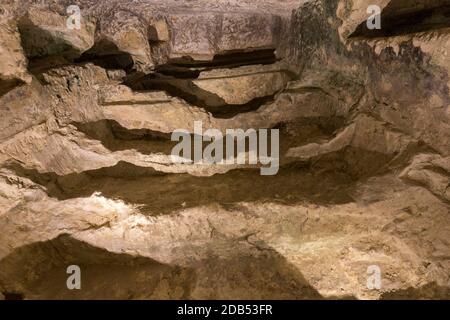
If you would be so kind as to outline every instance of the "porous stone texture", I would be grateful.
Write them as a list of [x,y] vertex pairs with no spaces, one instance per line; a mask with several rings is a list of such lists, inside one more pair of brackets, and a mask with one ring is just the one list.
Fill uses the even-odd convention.
[[[0,281],[0,299],[450,299],[450,2],[442,0],[214,0],[183,1],[143,0],[5,0],[0,5]],[[194,134],[194,121],[202,121],[203,130],[216,129],[225,134],[227,129],[280,129],[280,169],[275,176],[260,176],[260,164],[223,164],[177,163],[171,157],[171,134],[180,128]],[[382,11],[382,29],[367,29],[368,5],[378,5]],[[67,266],[78,265],[81,271],[81,290],[67,289]],[[78,5],[81,10],[81,29],[67,29],[68,5]],[[380,269],[381,287],[369,287],[373,265]]]
[[27,65],[25,56],[20,43],[20,36],[18,32],[16,23],[14,21],[8,20],[3,17],[0,24],[0,31],[2,35],[0,39],[0,51],[2,58],[0,62],[0,94],[3,94],[17,85],[31,82],[31,76],[27,71],[26,65]]

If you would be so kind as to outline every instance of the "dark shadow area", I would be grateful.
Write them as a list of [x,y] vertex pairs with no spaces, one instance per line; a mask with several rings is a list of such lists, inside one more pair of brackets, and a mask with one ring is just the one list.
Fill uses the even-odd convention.
[[22,293],[12,292],[2,292],[3,295],[5,300],[24,300],[24,295]]
[[[82,132],[90,138],[100,141],[104,147],[111,151],[123,151],[132,149],[144,154],[161,153],[166,155],[170,155],[174,146],[178,144],[178,141],[171,141],[171,134],[153,131],[146,129],[127,129],[114,120],[100,120],[95,122],[81,123],[72,123],[81,132]],[[344,125],[344,119],[339,117],[328,118],[326,117],[318,117],[316,118],[300,119],[296,122],[280,123],[271,128],[266,129],[278,129],[280,134],[280,155],[285,154],[290,148],[310,143],[319,143],[331,139],[334,135],[336,131]],[[203,141],[203,146],[202,151],[211,142],[209,141]],[[270,130],[269,130],[268,140],[270,143]],[[194,138],[194,134],[191,134],[191,142]],[[193,151],[194,144],[192,143],[191,155]],[[248,150],[248,140],[246,143],[246,150]],[[259,129],[255,132],[259,135]],[[226,135],[222,139],[227,140]],[[226,153],[225,148],[222,152]],[[184,129],[193,129],[188,127]]]
[[[148,258],[126,254],[116,254],[75,239],[67,235],[62,235],[54,239],[42,242],[38,242],[18,248],[0,261],[0,286],[8,288],[23,288],[24,293],[18,297],[30,299],[171,299],[187,299],[190,295],[191,287],[194,283],[195,277],[193,270],[185,268],[163,264]],[[74,272],[67,273],[67,268],[72,265],[79,266],[81,290],[69,290],[67,286],[67,280]]]
[[0,80],[0,97],[6,94],[13,89],[18,86],[26,84],[24,82],[18,79],[16,79],[12,80],[4,81]]
[[34,170],[22,169],[19,164],[9,166],[19,175],[26,177],[47,188],[47,193],[52,197],[62,200],[80,197],[89,197],[95,192],[100,192],[108,198],[120,199],[128,203],[142,204],[142,212],[152,215],[167,214],[179,209],[212,204],[230,204],[247,201],[256,202],[276,202],[284,204],[313,203],[324,205],[341,204],[353,201],[347,192],[354,182],[345,172],[339,172],[335,170],[326,172],[316,172],[311,169],[309,164],[300,162],[292,163],[282,166],[276,176],[262,176],[259,169],[245,169],[233,170],[225,174],[219,174],[209,177],[198,177],[187,174],[164,174],[149,168],[137,167],[129,163],[121,162],[115,166],[61,176],[51,173],[39,173]]
[[59,38],[51,32],[36,26],[28,17],[24,16],[18,20],[18,28],[21,38],[21,44],[25,55],[28,59],[28,71],[38,77],[43,73],[51,69],[65,66],[72,65],[77,61],[81,54],[81,52],[64,40],[64,35]]
[[90,62],[105,69],[122,69],[127,72],[131,72],[133,68],[134,64],[133,60],[130,54],[125,52],[120,51],[118,47],[113,43],[109,41],[104,40],[96,42],[92,48],[82,54],[79,58],[75,59],[75,63],[81,63]]
[[381,300],[414,300],[418,299],[433,300],[450,300],[450,288],[448,287],[440,286],[433,282],[417,288],[409,288],[401,290],[397,290],[385,293],[381,296]]
[[245,52],[231,52],[224,54],[217,55],[210,61],[196,61],[189,57],[176,58],[170,60],[165,64],[157,66],[155,71],[160,74],[171,76],[182,79],[183,78],[189,78],[193,79],[199,77],[200,72],[214,70],[212,69],[223,68],[231,69],[244,66],[259,65],[268,65],[276,63],[278,60],[275,55],[275,49],[264,49],[266,50],[261,50]]
[[114,120],[98,120],[100,121],[85,123],[73,123],[78,129],[92,139],[99,140],[108,150],[115,151],[121,151],[133,149],[144,154],[161,153],[169,155],[172,149],[178,142],[171,141],[171,135],[146,129],[126,129]]
[[[25,296],[29,299],[323,299],[319,292],[311,286],[296,266],[287,261],[284,257],[263,243],[254,244],[245,240],[234,239],[222,240],[213,238],[207,246],[207,250],[186,244],[185,255],[197,252],[201,256],[185,267],[160,263],[150,258],[114,253],[75,239],[67,235],[62,235],[54,239],[35,243],[18,248],[0,261],[0,285],[7,288],[23,287]],[[74,265],[79,267],[81,290],[68,290],[67,285],[68,279],[74,272],[67,272],[67,268]],[[220,255],[207,253],[220,251]],[[345,300],[350,297],[337,297]]]
[[155,73],[144,75],[138,73],[129,75],[125,80],[124,84],[137,91],[141,90],[160,90],[168,92],[172,96],[179,97],[191,104],[202,108],[209,112],[218,118],[230,118],[238,114],[257,110],[264,104],[273,102],[276,93],[268,96],[260,97],[255,98],[248,102],[243,104],[229,104],[222,98],[215,94],[202,89],[194,84],[193,80],[198,78],[201,72],[213,70],[219,68],[226,68],[228,69],[260,64],[267,65],[277,62],[274,49],[259,50],[246,52],[240,51],[217,55],[210,61],[196,61],[189,57],[177,58],[156,67]]
[[193,67],[200,68],[233,68],[247,65],[266,64],[274,64],[277,60],[275,53],[275,49],[261,49],[263,50],[245,51],[231,51],[224,54],[219,54],[214,56],[213,60],[209,61],[200,61],[187,57],[178,58],[170,60],[168,64],[179,67],[189,68]]
[[367,28],[366,20],[360,25],[349,38],[367,38],[388,37],[427,31],[442,29],[450,27],[450,0],[424,0],[420,1],[414,0],[396,0],[390,2],[384,9],[381,14],[381,29],[377,29],[371,30]]

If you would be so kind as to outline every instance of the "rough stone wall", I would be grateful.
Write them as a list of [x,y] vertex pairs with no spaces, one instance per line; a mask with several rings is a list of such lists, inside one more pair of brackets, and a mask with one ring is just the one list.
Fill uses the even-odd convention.
[[[0,298],[137,299],[361,299],[450,299],[450,64],[449,1],[339,0],[188,1],[6,0],[0,6],[0,274]],[[261,176],[258,165],[209,165],[172,163],[170,156],[174,143],[169,138],[174,129],[192,129],[194,121],[202,121],[204,129],[280,129],[280,169],[276,176]],[[368,4],[378,4],[382,10],[382,31],[365,30]],[[68,290],[66,267],[77,264],[82,269],[82,290]],[[81,6],[81,30],[68,30],[66,8],[72,4]],[[367,267],[375,265],[381,269],[381,289],[367,288]]]

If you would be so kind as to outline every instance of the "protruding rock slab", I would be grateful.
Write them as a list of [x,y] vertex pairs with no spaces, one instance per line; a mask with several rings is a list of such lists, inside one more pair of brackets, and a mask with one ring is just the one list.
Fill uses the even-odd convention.
[[401,173],[400,177],[404,179],[426,187],[437,196],[449,202],[450,202],[450,157],[445,158],[438,155],[426,154],[420,154],[415,157],[410,165]]
[[24,54],[21,44],[21,39],[16,24],[11,21],[0,21],[0,57],[1,55],[0,64],[0,95],[8,91],[18,85],[31,82],[31,77],[27,70],[27,60]]
[[94,40],[95,24],[87,18],[81,17],[80,29],[73,28],[68,28],[67,23],[68,17],[46,10],[31,8],[24,17],[19,20],[19,28],[21,33],[23,46],[26,53],[29,58],[40,58],[55,55],[61,55],[70,60],[78,57],[94,45]]
[[235,105],[248,103],[254,99],[270,96],[285,88],[287,83],[290,79],[289,75],[281,69],[279,65],[255,65],[253,66],[247,66],[231,69],[217,69],[210,71],[201,72],[198,78],[193,81],[195,85],[202,89],[218,96],[227,104],[231,104]]
[[238,50],[242,51],[269,48],[276,48],[280,21],[276,16],[269,14],[235,13],[231,14],[217,13],[198,12],[194,13],[185,13],[172,15],[167,19],[172,31],[172,45],[171,58],[184,57],[188,56],[196,60],[211,60],[217,54]]

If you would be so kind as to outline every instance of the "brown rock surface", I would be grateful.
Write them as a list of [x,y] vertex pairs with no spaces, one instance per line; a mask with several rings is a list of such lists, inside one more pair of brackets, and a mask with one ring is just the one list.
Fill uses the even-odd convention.
[[[0,133],[0,298],[49,299],[342,299],[450,299],[450,26],[448,1],[390,0],[262,0],[170,1],[156,0],[52,0],[46,1],[6,0],[0,6]],[[260,176],[260,164],[212,164],[172,162],[170,134],[180,128],[194,134],[194,121],[202,121],[203,130],[254,129],[278,128],[280,132],[280,169],[275,176]],[[379,4],[384,18],[382,30],[366,29],[367,5]],[[72,264],[81,267],[82,290],[68,290],[66,269]],[[81,7],[81,30],[66,28],[67,7],[73,3]],[[381,288],[369,289],[367,267],[376,265],[381,271]]]
[[31,82],[31,76],[29,75],[26,67],[27,61],[20,43],[20,36],[18,32],[16,23],[10,20],[5,20],[2,16],[2,21],[0,24],[0,32],[2,36],[0,39],[0,51],[2,59],[0,61],[0,94],[3,94],[19,84],[27,83]]

